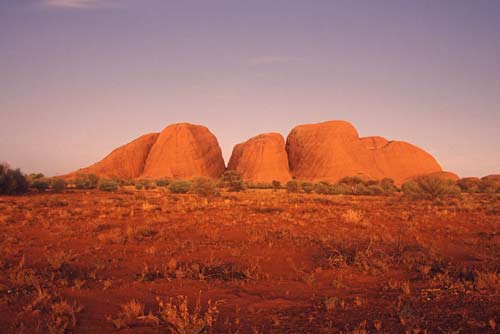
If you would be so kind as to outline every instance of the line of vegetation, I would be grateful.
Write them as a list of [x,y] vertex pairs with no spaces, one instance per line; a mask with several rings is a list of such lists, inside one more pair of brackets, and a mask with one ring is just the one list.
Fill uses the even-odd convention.
[[432,200],[438,198],[458,195],[462,193],[500,193],[500,180],[492,177],[476,178],[463,178],[457,181],[449,180],[433,176],[420,176],[404,183],[399,188],[392,179],[386,178],[379,180],[367,180],[357,176],[345,177],[334,183],[330,183],[325,181],[317,182],[302,181],[293,179],[283,185],[277,180],[267,183],[245,182],[236,171],[225,171],[219,179],[200,177],[190,180],[175,180],[164,178],[155,180],[149,179],[134,179],[100,178],[94,174],[79,174],[73,179],[66,180],[62,178],[49,178],[40,173],[25,175],[18,169],[12,169],[6,164],[0,164],[0,194],[11,195],[22,194],[32,189],[42,193],[48,190],[55,192],[62,192],[69,188],[78,189],[96,189],[109,192],[116,191],[123,187],[133,187],[137,190],[168,189],[169,193],[180,194],[192,193],[202,197],[211,197],[220,195],[222,190],[230,192],[240,192],[249,189],[269,189],[275,191],[283,189],[290,193],[298,193],[332,195],[346,195],[387,196],[401,191],[405,197],[412,199]]

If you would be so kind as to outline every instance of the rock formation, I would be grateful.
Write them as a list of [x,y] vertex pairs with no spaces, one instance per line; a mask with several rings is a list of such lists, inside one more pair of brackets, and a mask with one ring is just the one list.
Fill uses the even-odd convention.
[[322,123],[296,126],[288,136],[286,146],[288,154],[290,170],[297,179],[315,181],[323,180],[333,182],[345,176],[359,175],[371,179],[378,179],[386,177],[394,179],[396,183],[401,183],[417,175],[441,172],[441,168],[434,158],[429,154],[415,146],[405,142],[395,141],[389,141],[381,137],[374,137],[360,138],[355,128],[349,123],[342,121],[332,121]]
[[98,163],[69,174],[68,177],[74,177],[78,174],[95,174],[101,177],[117,177],[122,179],[143,177],[148,178],[177,178],[188,179],[199,176],[218,178],[225,169],[224,161],[216,138],[206,127],[185,123],[169,125],[160,133],[154,133],[142,136],[135,140],[115,150]]
[[143,176],[149,178],[160,178],[164,177],[171,178],[189,179],[198,176],[211,177],[215,178],[220,176],[225,170],[225,166],[220,147],[216,138],[206,127],[187,123],[181,123],[168,126],[160,133],[147,158],[144,169]]
[[152,146],[156,141],[159,134],[157,133],[150,133],[142,136],[129,143],[118,148],[113,151],[102,160],[86,168],[83,168],[69,175],[69,177],[73,177],[79,174],[95,174],[101,177],[114,177],[122,179],[136,178],[140,177],[144,169],[145,163]]
[[[236,171],[247,181],[267,183],[276,180],[284,183],[293,177],[305,181],[324,181],[335,182],[346,176],[359,176],[368,179],[392,178],[396,183],[400,184],[417,176],[430,174],[439,177],[455,180],[459,177],[452,173],[444,172],[432,156],[418,147],[405,142],[388,140],[382,137],[370,137],[360,138],[357,131],[350,123],[343,121],[331,121],[322,123],[296,126],[287,137],[286,146],[282,135],[275,133],[270,133],[259,135],[235,146],[227,168]],[[77,171],[66,176],[73,177],[78,173],[95,174],[102,177],[135,178],[170,178],[189,179],[199,176],[217,178],[224,172],[225,166],[217,139],[206,127],[187,123],[169,125],[160,133],[147,134],[115,150],[98,163]]]
[[254,137],[243,143],[237,144],[234,148],[228,166],[228,170],[234,170],[238,172],[243,179],[255,182],[269,183],[275,180],[285,183],[292,178],[289,170],[287,154],[285,148],[285,141],[281,134],[275,133],[266,133]]

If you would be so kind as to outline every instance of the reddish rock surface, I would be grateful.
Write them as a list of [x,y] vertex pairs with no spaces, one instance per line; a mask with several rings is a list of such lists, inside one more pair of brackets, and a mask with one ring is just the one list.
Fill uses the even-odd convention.
[[142,176],[149,178],[160,178],[164,177],[171,178],[188,179],[200,176],[217,178],[225,171],[225,166],[220,147],[216,138],[206,127],[187,123],[169,125],[160,133],[147,158]]
[[357,175],[372,179],[378,179],[386,177],[394,179],[397,184],[415,176],[442,171],[440,166],[431,155],[419,148],[406,142],[394,141],[389,141],[381,137],[374,137],[360,138],[356,130],[350,123],[342,121],[330,121],[317,124],[301,125],[294,128],[288,136],[286,145],[291,173],[298,179],[316,181],[324,180],[334,182],[343,177]]
[[[415,146],[405,142],[388,140],[382,137],[370,137],[360,138],[357,131],[350,123],[343,121],[331,121],[322,123],[296,126],[288,135],[286,145],[281,135],[276,133],[269,133],[257,136],[235,146],[227,169],[235,170],[246,180],[255,182],[288,181],[292,176],[300,180],[334,182],[345,176],[359,176],[369,179],[391,178],[399,184],[416,176],[430,174],[454,180],[459,179],[455,174],[443,171],[437,162],[430,154]],[[78,173],[95,174],[106,177],[131,178],[171,178],[188,179],[199,176],[218,178],[223,173],[225,166],[217,139],[206,127],[187,123],[169,125],[162,132],[145,135],[115,150],[98,163],[70,174],[70,177]]]
[[256,182],[263,182],[268,183],[276,180],[284,183],[291,179],[291,174],[289,170],[287,153],[285,147],[285,141],[281,134],[275,133],[266,133],[254,137],[243,143],[237,144],[234,148],[228,166],[228,170],[234,170],[238,172],[244,180]]
[[151,148],[156,141],[159,134],[157,133],[150,133],[142,136],[129,143],[118,148],[113,151],[102,160],[86,168],[80,169],[68,175],[68,177],[74,177],[79,174],[95,174],[101,177],[116,177],[122,179],[137,178],[142,174],[145,164],[147,158]]
[[144,135],[129,143],[116,149],[102,160],[86,168],[81,169],[66,176],[70,178],[80,174],[95,174],[101,177],[117,177],[122,179],[143,177],[150,178],[175,178],[188,179],[199,176],[216,178],[222,174],[225,168],[220,148],[216,138],[206,127],[185,123],[169,125],[160,133],[155,133]]

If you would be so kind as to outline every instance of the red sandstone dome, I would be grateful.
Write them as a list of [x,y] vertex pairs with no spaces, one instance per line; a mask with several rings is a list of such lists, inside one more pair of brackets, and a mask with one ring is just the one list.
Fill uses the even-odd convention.
[[441,172],[441,167],[431,155],[419,148],[406,142],[394,141],[389,141],[381,137],[372,137],[360,138],[356,130],[350,123],[343,121],[330,121],[325,123],[302,125],[295,127],[288,136],[286,145],[291,173],[298,179],[316,181],[324,180],[334,182],[343,177],[357,175],[372,179],[391,178],[400,183],[415,176],[420,175]]
[[150,133],[142,136],[129,143],[118,148],[113,151],[102,160],[86,168],[80,169],[68,176],[71,177],[77,174],[95,174],[102,177],[116,177],[122,179],[136,178],[140,177],[144,169],[145,163],[152,146],[156,141],[159,134],[157,133]]
[[78,174],[95,174],[102,177],[135,178],[143,177],[154,178],[182,178],[187,179],[200,176],[217,178],[226,170],[217,138],[205,127],[186,123],[169,125],[160,133],[154,133],[142,136],[135,140],[115,150],[99,162],[86,168],[81,169],[69,175],[70,178]]
[[181,123],[168,126],[161,132],[147,157],[143,173],[143,177],[156,178],[163,178],[161,177],[187,179],[199,176],[217,178],[224,172],[225,166],[220,147],[216,138],[206,127],[187,123]]
[[228,170],[234,170],[238,172],[244,180],[269,183],[275,180],[279,181],[283,183],[291,179],[291,175],[289,170],[287,154],[285,148],[285,142],[283,136],[277,133],[266,133],[254,137],[243,143],[237,144],[234,148],[228,166]]
[[[322,123],[296,126],[287,137],[286,146],[281,135],[276,133],[262,134],[235,146],[227,169],[238,171],[245,180],[256,182],[270,182],[274,180],[285,182],[292,177],[306,181],[327,181],[334,182],[345,176],[359,176],[369,179],[393,178],[398,184],[421,175],[431,175],[455,180],[459,177],[452,173],[444,172],[432,156],[418,147],[405,142],[388,140],[382,137],[370,137],[360,138],[357,131],[350,123],[343,121],[331,121]],[[160,133],[154,133],[142,136],[110,153],[107,157],[95,164],[67,176],[72,177],[78,173],[93,174],[106,177],[131,178],[173,178],[188,179],[199,176],[217,178],[224,172],[225,166],[217,139],[206,127],[187,123],[169,125]]]

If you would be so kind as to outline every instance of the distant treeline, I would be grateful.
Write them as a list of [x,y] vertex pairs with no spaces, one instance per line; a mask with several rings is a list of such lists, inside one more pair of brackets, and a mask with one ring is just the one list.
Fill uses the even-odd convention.
[[65,180],[61,178],[48,178],[40,173],[25,175],[18,169],[13,169],[5,164],[0,164],[0,194],[13,195],[26,193],[31,189],[40,192],[48,190],[55,192],[61,192],[68,188],[77,189],[98,189],[102,191],[116,191],[122,187],[126,188],[133,187],[137,190],[163,188],[167,189],[172,193],[194,193],[201,196],[216,196],[223,190],[233,192],[240,192],[249,189],[269,189],[276,191],[283,189],[290,193],[311,193],[329,195],[350,195],[383,196],[401,192],[406,196],[413,199],[433,199],[441,197],[458,195],[462,193],[500,193],[500,180],[492,178],[465,178],[455,181],[432,176],[421,176],[405,183],[398,187],[392,179],[386,178],[379,180],[367,180],[357,176],[345,177],[334,183],[325,182],[309,182],[292,179],[285,184],[275,181],[268,183],[259,183],[245,182],[236,171],[227,171],[218,179],[213,179],[200,177],[192,180],[174,180],[165,178],[156,180],[146,179],[141,180],[110,178],[101,178],[93,174],[81,174],[70,180]]

